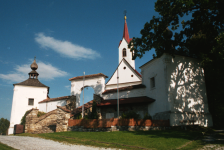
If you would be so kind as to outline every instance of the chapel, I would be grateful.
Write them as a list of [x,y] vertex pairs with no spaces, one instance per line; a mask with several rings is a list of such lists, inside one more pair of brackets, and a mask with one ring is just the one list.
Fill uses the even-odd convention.
[[13,90],[14,90],[13,96],[11,113],[10,122],[10,126],[8,132],[8,134],[13,134],[14,126],[14,125],[19,124],[20,124],[21,119],[24,115],[26,111],[31,109],[34,108],[39,108],[39,106],[38,102],[42,101],[42,100],[47,98],[47,95],[49,91],[49,87],[41,83],[38,79],[39,74],[38,73],[36,70],[38,69],[38,66],[36,62],[36,58],[34,58],[34,60],[30,67],[32,71],[31,71],[28,73],[29,77],[28,79],[24,81],[19,83],[13,84],[14,88]]

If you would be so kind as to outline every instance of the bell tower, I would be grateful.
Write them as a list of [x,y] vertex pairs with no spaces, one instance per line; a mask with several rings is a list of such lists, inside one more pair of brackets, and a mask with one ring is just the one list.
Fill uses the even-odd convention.
[[127,24],[127,20],[126,13],[125,11],[124,22],[125,20],[124,25],[123,36],[121,41],[120,41],[118,49],[119,49],[119,64],[123,58],[135,69],[135,60],[132,60],[132,52],[131,52],[129,47],[128,49],[128,44],[131,42],[132,38],[129,38],[129,34]]

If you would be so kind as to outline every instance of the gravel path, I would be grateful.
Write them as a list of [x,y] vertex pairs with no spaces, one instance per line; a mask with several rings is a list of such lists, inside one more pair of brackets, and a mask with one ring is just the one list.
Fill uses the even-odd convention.
[[76,149],[81,150],[114,150],[116,149],[106,148],[100,148],[87,146],[81,145],[77,145],[65,144],[57,142],[50,140],[43,139],[34,137],[20,136],[1,136],[0,134],[0,142],[7,145],[17,149],[24,150],[64,150],[72,150]]

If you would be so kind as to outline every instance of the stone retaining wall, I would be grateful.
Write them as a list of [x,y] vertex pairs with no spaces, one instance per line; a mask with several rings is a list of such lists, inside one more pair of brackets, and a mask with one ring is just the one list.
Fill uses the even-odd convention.
[[39,110],[37,109],[33,109],[27,114],[26,119],[25,129],[25,133],[45,133],[60,132],[67,131],[68,124],[68,120],[70,117],[70,112],[67,110],[61,107],[58,107],[58,108],[38,118],[37,115]]
[[87,132],[103,132],[118,131],[138,131],[138,130],[142,131],[157,130],[164,130],[171,129],[171,127],[157,127],[149,126],[151,127],[147,126],[112,126],[109,128],[85,128],[82,126],[71,126],[73,127],[68,127],[67,131],[72,131]]

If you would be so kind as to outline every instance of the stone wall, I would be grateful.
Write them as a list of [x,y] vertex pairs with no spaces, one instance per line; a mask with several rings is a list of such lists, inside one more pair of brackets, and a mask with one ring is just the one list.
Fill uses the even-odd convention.
[[70,112],[66,108],[60,107],[58,105],[58,108],[38,118],[37,115],[39,110],[37,109],[32,109],[28,115],[26,116],[25,133],[45,133],[60,132],[67,131],[68,124],[68,120],[70,117]]

